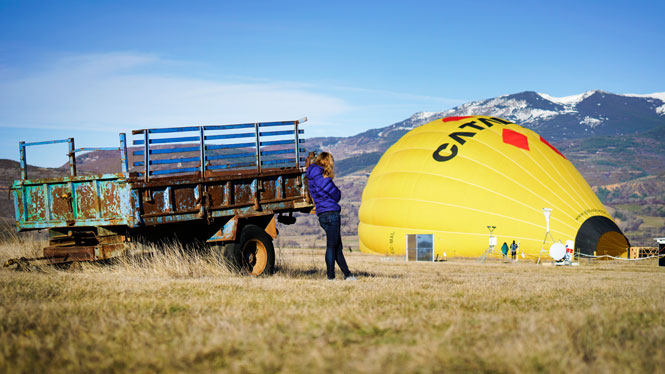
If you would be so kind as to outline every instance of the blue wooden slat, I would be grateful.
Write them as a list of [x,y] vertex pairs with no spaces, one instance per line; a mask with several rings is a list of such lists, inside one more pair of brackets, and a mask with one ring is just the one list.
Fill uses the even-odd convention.
[[289,163],[294,163],[295,165],[295,160],[293,159],[277,159],[279,160],[274,160],[262,161],[261,164],[264,165],[271,165]]
[[246,157],[254,157],[255,153],[251,152],[253,153],[245,153],[225,154],[221,155],[209,156],[206,157],[206,161],[208,161],[224,159],[241,158]]
[[[168,138],[158,139],[149,139],[149,143],[152,144],[162,144],[182,142],[193,141],[200,141],[200,137],[198,136],[195,136],[191,137]],[[144,144],[144,140],[134,140],[132,145],[142,145]]]
[[267,151],[262,151],[261,154],[263,156],[275,155],[284,154],[290,154],[295,153],[295,150],[293,149],[287,149],[285,150]]
[[225,149],[242,148],[251,147],[255,147],[255,142],[250,142],[252,143],[238,143],[234,144],[216,145],[208,145],[206,146],[206,150]]
[[151,171],[151,175],[163,175],[167,174],[184,173],[196,172],[200,170],[197,166],[193,168],[183,168],[177,169],[161,170]]
[[246,124],[242,124],[220,125],[210,125],[204,126],[205,131],[206,130],[222,130],[239,129],[250,128],[254,128],[254,124],[253,123],[250,123]]
[[[200,150],[200,147],[181,147],[177,148],[163,149],[150,150],[149,154],[169,154],[173,153],[190,152],[196,152]],[[133,155],[144,155],[144,151],[142,150],[140,151],[133,151]]]
[[[199,162],[201,158],[197,157],[193,157],[189,158],[168,159],[164,160],[151,160],[149,164],[154,165],[173,164],[183,162]],[[144,161],[139,161],[141,162],[134,162],[134,166],[144,166]]]
[[253,133],[241,133],[239,134],[216,135],[213,135],[205,136],[205,140],[229,139],[238,138],[254,137],[256,135]]
[[[291,158],[284,158],[286,159],[282,159],[272,160],[262,161],[262,165],[272,165],[276,164],[293,163],[295,164],[295,159]],[[301,158],[301,162],[303,162],[307,159]]]
[[275,145],[279,145],[294,144],[295,142],[295,140],[293,138],[292,140],[288,140],[272,141],[260,142],[261,147],[262,146]]
[[[288,135],[292,135],[294,134],[294,130],[282,130],[280,131],[276,131],[260,132],[260,136],[269,136]],[[305,132],[303,130],[299,130],[299,134],[301,134]]]
[[148,132],[151,134],[164,133],[185,132],[195,131],[199,131],[200,126],[188,126],[186,127],[165,128],[149,129],[148,128]]
[[[195,172],[199,171],[199,167],[194,167],[196,168],[184,168],[174,169],[162,170],[150,171],[150,175],[162,175],[180,173],[186,173]],[[142,172],[138,172],[139,176],[141,176],[145,174]]]
[[292,135],[294,134],[294,130],[280,130],[278,131],[264,131],[259,133],[260,136],[269,136],[288,135]]
[[249,163],[238,163],[234,164],[216,165],[209,166],[208,169],[213,170],[230,169],[234,168],[247,167],[253,167],[256,165],[253,161]]
[[295,121],[284,121],[280,122],[271,122],[259,123],[259,127],[266,127],[281,126],[285,126],[290,125],[288,126],[293,126],[295,125]]

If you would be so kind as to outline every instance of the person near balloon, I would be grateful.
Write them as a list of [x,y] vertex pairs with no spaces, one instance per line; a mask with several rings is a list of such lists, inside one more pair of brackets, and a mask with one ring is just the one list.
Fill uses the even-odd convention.
[[340,216],[341,208],[339,204],[341,197],[341,192],[333,181],[334,175],[334,159],[331,153],[325,152],[321,152],[316,158],[314,162],[308,168],[306,172],[310,194],[315,204],[315,208],[318,218],[320,224],[326,233],[326,250],[325,259],[327,271],[327,278],[331,280],[335,279],[335,261],[343,273],[346,280],[357,280],[349,270],[343,252],[341,237],[341,220]]
[[508,250],[508,246],[506,242],[504,242],[501,248],[501,251],[503,255],[504,260],[505,259],[507,258]]
[[515,241],[516,240],[513,240],[511,245],[510,246],[511,253],[511,257],[513,261],[516,260],[517,254],[517,250],[518,246]]

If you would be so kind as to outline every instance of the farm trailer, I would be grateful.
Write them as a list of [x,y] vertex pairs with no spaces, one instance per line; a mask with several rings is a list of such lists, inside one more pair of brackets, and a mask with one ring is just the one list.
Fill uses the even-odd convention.
[[[274,272],[275,255],[272,240],[277,237],[276,220],[290,225],[295,222],[294,212],[310,213],[314,207],[308,191],[304,173],[314,153],[305,156],[303,130],[298,126],[308,119],[294,121],[133,130],[132,167],[130,171],[126,135],[120,133],[120,148],[75,148],[73,138],[35,143],[19,142],[21,179],[14,181],[11,190],[14,199],[17,231],[48,229],[49,243],[39,260],[55,263],[104,260],[128,253],[131,241],[159,242],[170,238],[186,245],[204,241],[216,246],[225,257],[242,270],[254,275]],[[27,174],[26,147],[58,143],[68,143],[69,175],[61,178],[29,179]],[[89,175],[77,175],[75,153],[94,150],[120,150],[121,173]],[[26,265],[28,259],[13,259],[7,264]]]

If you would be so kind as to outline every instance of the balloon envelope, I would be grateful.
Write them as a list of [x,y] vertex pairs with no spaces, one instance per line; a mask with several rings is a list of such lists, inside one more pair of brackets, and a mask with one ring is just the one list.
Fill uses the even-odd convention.
[[[551,238],[563,242],[574,240],[575,248],[583,253],[620,255],[626,252],[630,244],[585,180],[564,155],[533,131],[499,118],[482,116],[443,118],[413,129],[387,150],[373,170],[364,189],[359,214],[359,231],[360,247],[362,251],[386,254],[405,254],[406,234],[434,234],[434,251],[438,255],[478,257],[484,253],[489,243],[488,226],[496,226],[494,233],[500,242],[520,242],[520,251],[536,256],[540,253],[548,229],[543,208],[551,209],[549,224]],[[547,249],[552,243],[548,236]]]

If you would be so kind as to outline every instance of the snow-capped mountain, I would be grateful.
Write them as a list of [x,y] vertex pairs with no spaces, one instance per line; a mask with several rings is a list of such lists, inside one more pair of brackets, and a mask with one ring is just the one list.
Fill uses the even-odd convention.
[[377,132],[378,137],[389,136],[394,139],[394,132],[403,132],[436,119],[451,116],[480,115],[489,115],[507,119],[523,126],[533,129],[545,137],[554,141],[598,135],[615,135],[634,134],[665,125],[665,92],[646,95],[627,94],[620,95],[598,90],[594,90],[571,96],[558,98],[546,94],[529,91],[483,100],[470,102],[442,112],[420,112],[405,120],[384,128]]

